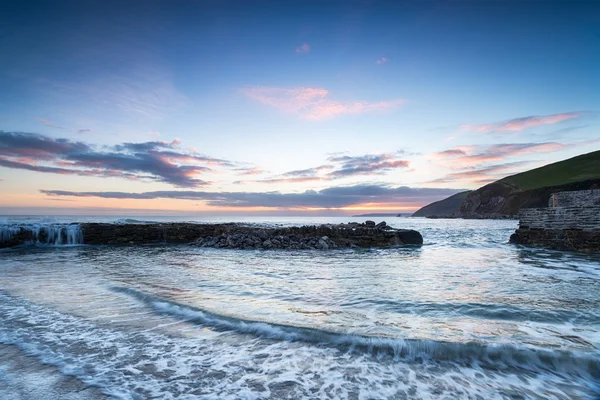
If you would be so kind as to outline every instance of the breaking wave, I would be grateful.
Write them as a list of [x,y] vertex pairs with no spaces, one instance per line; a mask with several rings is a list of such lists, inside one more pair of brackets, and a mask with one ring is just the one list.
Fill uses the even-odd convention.
[[69,245],[78,245],[83,244],[83,232],[79,224],[42,223],[34,224],[0,224],[0,244],[8,244],[15,239],[20,236],[24,238],[23,242],[30,245],[50,245],[54,246]]
[[197,308],[184,305],[129,288],[115,287],[114,291],[127,294],[145,303],[156,312],[165,314],[191,322],[201,324],[220,331],[233,331],[238,333],[254,335],[261,338],[284,341],[296,341],[322,345],[343,347],[351,351],[371,352],[377,354],[383,353],[410,361],[430,360],[437,361],[448,361],[496,368],[500,365],[516,368],[572,372],[577,371],[580,375],[600,379],[600,360],[589,354],[522,346],[487,344],[480,342],[467,342],[463,343],[407,338],[376,336],[323,330],[315,328],[287,325],[242,319],[218,314]]

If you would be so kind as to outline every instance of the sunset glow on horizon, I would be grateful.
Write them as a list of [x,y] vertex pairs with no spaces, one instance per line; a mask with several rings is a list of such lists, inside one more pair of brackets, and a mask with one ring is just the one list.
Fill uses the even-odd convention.
[[410,212],[464,190],[474,189],[509,175],[600,149],[598,110],[600,103],[600,43],[595,2],[565,3],[472,1],[308,3],[304,2],[182,2],[160,1],[111,3],[60,1],[32,7],[16,3],[2,9],[5,37],[0,46],[5,58],[0,68],[0,214],[104,213],[128,213],[303,214],[307,213]]

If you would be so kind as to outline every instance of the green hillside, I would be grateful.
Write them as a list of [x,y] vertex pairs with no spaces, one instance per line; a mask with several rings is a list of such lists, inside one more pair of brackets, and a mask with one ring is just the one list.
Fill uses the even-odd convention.
[[470,190],[455,194],[447,198],[430,204],[422,208],[415,212],[412,216],[415,217],[449,217],[459,210],[461,205],[463,201],[471,192]]
[[562,161],[504,178],[496,182],[504,184],[521,191],[534,189],[551,186],[557,186],[575,182],[597,179],[600,179],[600,151],[596,151]]
[[508,177],[484,186],[470,193],[464,200],[455,216],[469,218],[495,218],[516,217],[521,208],[546,207],[551,194],[556,192],[592,189],[600,186],[600,151],[595,151]]
[[466,218],[515,218],[521,208],[546,207],[552,193],[563,191],[583,190],[600,188],[600,151],[595,151],[562,161],[510,176],[484,186],[474,191],[458,193],[448,198],[428,205],[419,210],[412,216],[435,217],[444,217],[448,216]]

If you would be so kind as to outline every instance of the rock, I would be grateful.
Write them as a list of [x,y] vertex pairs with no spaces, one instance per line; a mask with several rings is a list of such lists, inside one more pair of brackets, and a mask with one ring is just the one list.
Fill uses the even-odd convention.
[[376,225],[374,221],[368,220],[365,223],[365,225],[368,227],[375,227]]
[[[253,249],[257,248],[270,249],[328,249],[357,247],[361,248],[384,247],[408,244],[421,244],[423,240],[418,231],[395,229],[385,225],[384,229],[372,229],[382,227],[383,223],[376,225],[370,221],[364,224],[355,223],[313,226],[279,227],[259,227],[240,224],[155,223],[141,224],[84,223],[79,224],[83,237],[83,243],[89,245],[129,245],[171,243],[188,244],[200,247],[242,249]],[[0,237],[0,248],[22,245],[32,240],[32,232],[22,229],[13,229],[14,233],[8,239]]]
[[375,226],[378,229],[385,229],[387,225],[385,221],[383,221],[381,222]]
[[262,240],[267,240],[269,237],[265,230],[261,229],[256,232],[256,236]]
[[322,239],[320,239],[317,245],[317,248],[321,250],[328,250],[329,248],[329,246],[326,241]]

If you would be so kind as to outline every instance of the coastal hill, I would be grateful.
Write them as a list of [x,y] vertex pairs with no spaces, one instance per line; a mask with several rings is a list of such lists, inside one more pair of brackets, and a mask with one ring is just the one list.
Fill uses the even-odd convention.
[[[600,151],[595,151],[504,178],[484,186],[472,192],[463,192],[443,200],[424,207],[416,212],[413,216],[469,218],[516,218],[520,208],[547,207],[551,193],[562,191],[582,190],[600,188]],[[460,203],[455,197],[467,194]]]
[[452,215],[460,209],[460,207],[464,200],[472,191],[470,190],[455,194],[447,198],[430,204],[420,209],[411,216],[416,217],[428,217],[432,218],[437,217],[447,217]]

